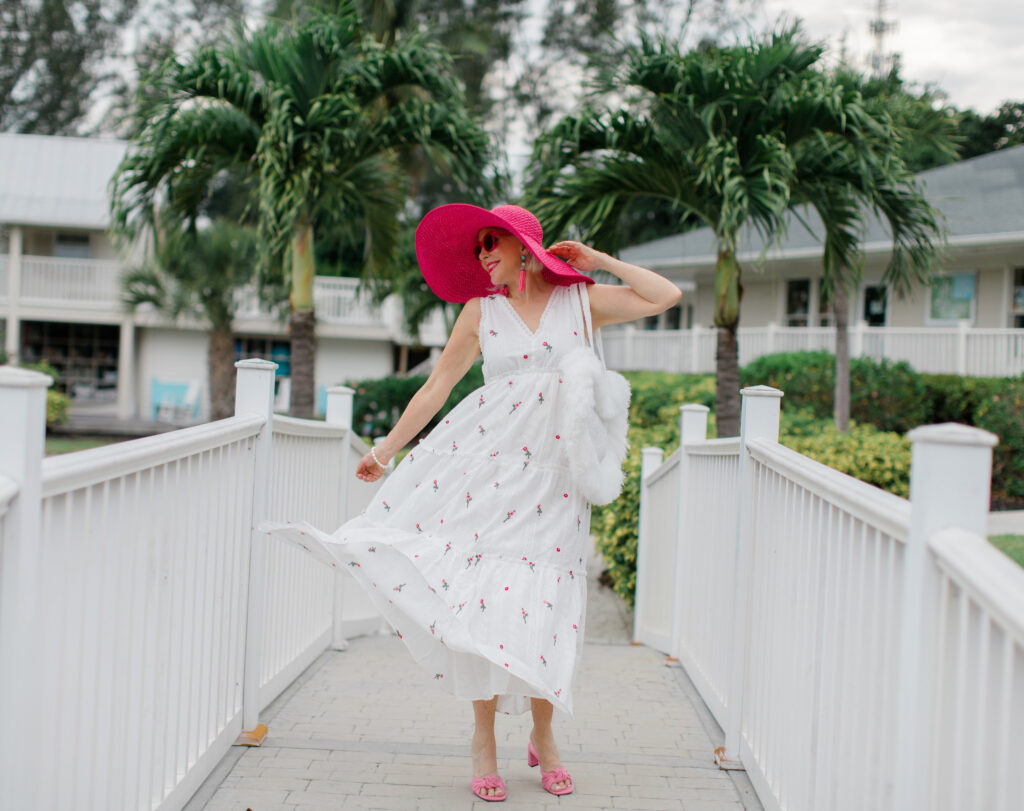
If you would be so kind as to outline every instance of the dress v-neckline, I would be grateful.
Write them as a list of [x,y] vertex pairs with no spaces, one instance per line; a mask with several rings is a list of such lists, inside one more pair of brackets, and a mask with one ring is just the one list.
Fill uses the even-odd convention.
[[523,328],[531,337],[535,337],[539,334],[545,318],[552,304],[553,299],[558,293],[560,286],[556,286],[550,293],[540,316],[536,330],[531,330],[517,310],[512,305],[507,296],[501,296],[516,319]]

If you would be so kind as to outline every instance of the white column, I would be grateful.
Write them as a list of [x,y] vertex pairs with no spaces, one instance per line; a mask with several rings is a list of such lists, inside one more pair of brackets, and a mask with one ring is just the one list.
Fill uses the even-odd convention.
[[20,338],[21,328],[18,310],[21,282],[21,261],[23,246],[23,232],[20,226],[12,226],[10,230],[8,272],[8,287],[7,291],[8,307],[8,315],[6,321],[5,352],[11,364],[18,363],[20,356]]
[[645,595],[644,590],[644,553],[649,524],[651,520],[646,477],[661,465],[663,457],[663,449],[654,447],[644,447],[641,452],[641,475],[636,562],[635,597],[633,641],[640,641],[642,633]]
[[267,535],[255,531],[255,527],[264,519],[269,491],[272,439],[274,376],[278,364],[258,359],[237,361],[235,416],[255,414],[265,418],[266,422],[256,437],[250,539],[249,572],[243,686],[243,743],[259,744],[266,733],[266,726],[259,724],[259,713],[262,708],[259,693],[265,604],[267,553]]
[[680,407],[680,434],[678,488],[676,501],[677,509],[676,565],[673,581],[673,620],[672,641],[670,651],[672,656],[679,658],[682,641],[680,637],[682,625],[682,595],[680,585],[683,581],[685,568],[689,565],[689,561],[685,560],[682,552],[685,547],[684,539],[689,528],[686,512],[689,506],[688,491],[692,484],[693,475],[690,469],[690,456],[687,450],[687,445],[707,440],[708,407],[697,404],[685,404]]
[[46,403],[46,391],[53,381],[49,376],[16,368],[0,368],[0,425],[4,426],[0,450],[0,477],[10,479],[18,489],[5,514],[0,510],[3,527],[0,534],[0,677],[0,725],[5,731],[0,737],[0,808],[35,808],[34,793],[38,780],[45,779],[38,757],[42,754],[38,737],[38,696],[34,689],[38,674],[34,672],[40,661],[34,624],[40,609],[36,599],[39,593],[41,526],[41,465],[44,454]]
[[967,374],[967,342],[968,332],[970,328],[970,321],[965,319],[958,320],[957,347],[957,374],[963,376]]
[[767,385],[741,389],[742,403],[741,409],[739,494],[733,603],[733,621],[727,699],[727,717],[725,727],[725,746],[716,751],[716,760],[722,768],[743,768],[740,762],[740,743],[744,693],[746,650],[749,643],[749,596],[756,522],[754,464],[747,447],[754,438],[778,441],[781,399],[784,393]]
[[848,326],[849,354],[850,359],[864,356],[864,339],[867,326],[866,322],[862,320],[857,320],[852,326]]
[[766,331],[766,350],[765,354],[769,355],[775,353],[776,336],[778,324],[773,321],[768,323]]
[[698,324],[694,324],[691,329],[691,345],[690,368],[682,370],[691,373],[699,373],[704,371],[701,367],[700,349],[701,339],[703,328]]
[[896,700],[896,782],[893,809],[925,808],[928,781],[929,751],[929,718],[934,686],[938,601],[938,571],[931,558],[928,539],[945,528],[958,527],[985,537],[989,503],[992,451],[998,437],[983,430],[951,423],[916,428],[907,434],[913,444],[910,487],[911,518],[908,542],[905,552],[898,690]]
[[117,414],[119,419],[130,419],[137,416],[136,390],[134,370],[135,362],[135,333],[134,316],[130,315],[122,320],[119,333],[118,375],[117,392]]
[[[337,515],[339,525],[348,520],[349,485],[352,473],[351,434],[355,390],[345,386],[336,386],[327,389],[326,420],[327,424],[346,428],[348,432],[344,439],[338,461],[340,469],[339,509]],[[337,568],[334,575],[333,604],[333,625],[332,648],[341,651],[346,650],[349,645],[343,633],[344,580],[345,574]]]

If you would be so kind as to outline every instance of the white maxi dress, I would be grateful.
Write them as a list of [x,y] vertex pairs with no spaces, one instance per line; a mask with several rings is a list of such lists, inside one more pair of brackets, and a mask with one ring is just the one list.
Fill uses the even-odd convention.
[[396,631],[416,661],[439,686],[461,699],[487,699],[499,695],[498,710],[514,714],[529,709],[529,697],[546,698],[559,710],[572,714],[572,685],[584,634],[590,505],[574,487],[567,465],[560,357],[571,349],[587,345],[582,307],[590,308],[584,284],[554,288],[535,332],[530,330],[504,296],[481,298],[480,340],[485,384],[464,399],[401,461],[364,512],[329,535],[304,522],[262,525],[260,529],[301,546],[328,563],[348,569]]

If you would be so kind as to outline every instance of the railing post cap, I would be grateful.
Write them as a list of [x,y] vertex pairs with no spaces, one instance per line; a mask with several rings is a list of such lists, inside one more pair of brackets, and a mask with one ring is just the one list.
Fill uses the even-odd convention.
[[663,449],[658,447],[650,446],[644,446],[641,451],[642,454],[663,454]]
[[680,410],[683,412],[692,412],[707,413],[711,410],[707,406],[700,404],[692,404],[688,403],[680,406]]
[[235,362],[235,369],[247,369],[268,370],[273,371],[278,368],[278,364],[273,362],[262,359],[246,359]]
[[913,443],[960,445],[988,447],[994,447],[999,441],[998,436],[985,430],[953,422],[918,427],[908,432],[907,437]]
[[0,386],[10,388],[47,388],[53,384],[53,378],[43,373],[14,366],[6,365],[0,367]]
[[350,387],[342,385],[333,386],[326,389],[326,394],[354,394],[355,390]]
[[740,394],[747,397],[768,397],[781,398],[785,395],[781,390],[765,385],[756,385],[758,386],[749,387],[741,389]]

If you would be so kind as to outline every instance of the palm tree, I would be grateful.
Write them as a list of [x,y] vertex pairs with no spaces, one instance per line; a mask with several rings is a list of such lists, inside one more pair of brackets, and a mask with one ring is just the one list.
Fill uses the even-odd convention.
[[147,303],[171,320],[185,315],[203,319],[209,326],[208,368],[212,420],[223,419],[234,414],[234,366],[235,354],[233,324],[236,292],[254,281],[258,249],[257,237],[252,229],[226,222],[219,222],[202,230],[177,228],[178,223],[172,221],[154,230],[156,244],[152,261],[129,270],[122,280],[124,302],[131,310]]
[[225,168],[247,173],[255,181],[254,209],[262,246],[260,267],[264,281],[279,275],[289,287],[293,416],[312,416],[314,394],[314,220],[319,212],[330,210],[351,224],[351,232],[363,245],[364,272],[369,276],[389,263],[398,233],[397,218],[403,206],[405,177],[398,166],[397,150],[420,145],[428,159],[449,171],[463,186],[479,186],[487,156],[487,138],[466,110],[447,55],[423,36],[409,36],[386,49],[362,31],[352,2],[341,2],[335,14],[314,13],[310,20],[293,26],[270,21],[250,36],[239,30],[231,43],[200,49],[186,63],[171,59],[142,87],[139,130],[113,184],[114,222],[129,231],[138,214],[159,200],[186,218],[195,217],[214,177]]
[[927,267],[930,235],[938,233],[932,212],[888,143],[895,135],[889,120],[870,115],[857,91],[843,88],[816,67],[823,48],[804,41],[797,26],[740,46],[704,49],[683,54],[673,42],[646,39],[630,50],[622,63],[603,77],[598,89],[607,93],[616,90],[625,103],[612,110],[587,109],[564,119],[538,141],[528,197],[549,228],[560,234],[573,222],[600,246],[629,205],[642,198],[669,202],[683,226],[696,222],[711,227],[717,242],[714,323],[717,329],[716,376],[716,416],[720,435],[734,435],[739,429],[739,380],[737,332],[743,286],[737,248],[742,237],[754,230],[770,241],[786,231],[786,212],[800,204],[812,204],[822,216],[827,237],[826,266],[855,265],[863,201],[897,225],[888,275],[898,279]]
[[[911,279],[923,281],[928,277],[934,258],[934,245],[939,236],[937,214],[919,196],[903,203],[894,194],[901,188],[916,188],[908,173],[926,167],[956,160],[956,118],[949,110],[936,106],[934,97],[928,92],[916,97],[905,90],[897,74],[881,81],[843,70],[835,76],[842,87],[860,92],[871,116],[888,122],[887,130],[896,136],[890,150],[874,150],[889,161],[851,168],[849,164],[859,158],[841,140],[834,143],[833,166],[820,168],[799,187],[807,201],[821,213],[828,206],[854,208],[860,202],[886,221],[894,239],[907,245],[908,262],[890,268],[887,277],[897,295],[905,293]],[[836,333],[834,391],[834,420],[838,431],[847,432],[850,419],[850,365],[848,335],[849,294],[857,289],[861,275],[861,256],[856,242],[851,242],[847,235],[833,235],[826,230],[825,239],[823,290],[828,294]],[[870,182],[856,193],[866,168]],[[810,170],[816,169],[809,160],[799,164]],[[832,202],[814,203],[816,196]],[[892,160],[896,148],[901,159]],[[829,178],[827,183],[815,182],[819,178]],[[845,197],[845,203],[836,198]]]

